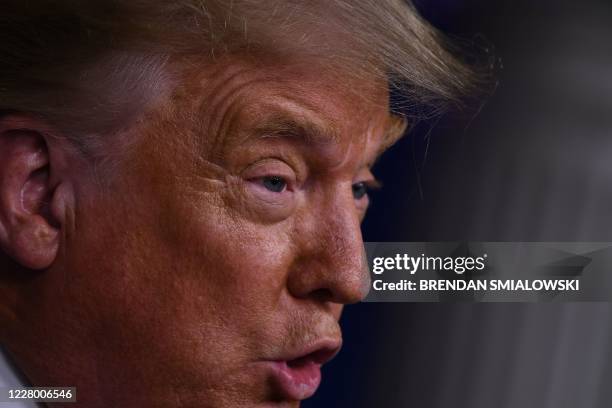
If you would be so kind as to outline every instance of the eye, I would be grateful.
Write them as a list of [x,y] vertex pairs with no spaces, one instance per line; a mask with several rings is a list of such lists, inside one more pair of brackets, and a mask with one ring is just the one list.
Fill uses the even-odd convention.
[[284,191],[287,187],[287,183],[282,177],[278,176],[266,176],[261,178],[261,184],[268,190],[275,193],[280,193]]
[[352,187],[353,197],[357,200],[361,199],[368,194],[368,185],[364,182],[359,182],[352,185]]
[[246,210],[245,214],[257,221],[268,223],[273,222],[279,222],[289,217],[294,211],[299,200],[300,180],[296,171],[284,160],[276,158],[265,158],[251,164],[241,171],[237,186],[244,199],[240,206]]

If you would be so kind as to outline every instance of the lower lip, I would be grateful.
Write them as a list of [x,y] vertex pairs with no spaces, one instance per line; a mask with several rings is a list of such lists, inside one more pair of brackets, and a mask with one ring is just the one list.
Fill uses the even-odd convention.
[[272,365],[274,372],[274,379],[276,384],[284,397],[293,400],[302,400],[311,397],[316,391],[321,381],[321,365],[314,362],[306,362],[298,366],[289,366],[286,361],[274,361]]

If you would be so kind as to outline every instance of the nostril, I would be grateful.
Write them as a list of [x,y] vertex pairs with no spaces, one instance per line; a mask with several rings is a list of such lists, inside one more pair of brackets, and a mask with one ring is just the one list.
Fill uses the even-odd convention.
[[332,291],[330,289],[326,288],[319,288],[311,292],[310,296],[311,298],[316,300],[322,302],[332,301],[334,296]]

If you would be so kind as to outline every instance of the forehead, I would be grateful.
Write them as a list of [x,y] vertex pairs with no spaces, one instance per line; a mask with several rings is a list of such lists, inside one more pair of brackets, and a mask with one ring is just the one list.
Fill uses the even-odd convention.
[[207,128],[205,133],[221,135],[215,142],[246,138],[262,134],[298,134],[310,138],[310,142],[344,142],[376,137],[383,146],[391,144],[401,133],[397,118],[390,115],[388,89],[386,80],[375,76],[355,75],[356,71],[320,60],[297,58],[281,61],[277,59],[226,57],[203,70],[195,72],[188,79],[186,89],[188,103],[195,103],[196,115]]

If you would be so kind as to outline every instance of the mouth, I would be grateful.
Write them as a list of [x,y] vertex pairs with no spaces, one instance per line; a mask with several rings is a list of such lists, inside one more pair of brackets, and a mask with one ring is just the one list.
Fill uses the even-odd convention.
[[303,348],[293,353],[289,353],[281,359],[270,361],[273,372],[273,381],[277,389],[281,394],[283,398],[294,400],[302,400],[310,397],[315,393],[319,386],[321,381],[321,366],[332,359],[339,351],[341,347],[341,340],[324,340]]

